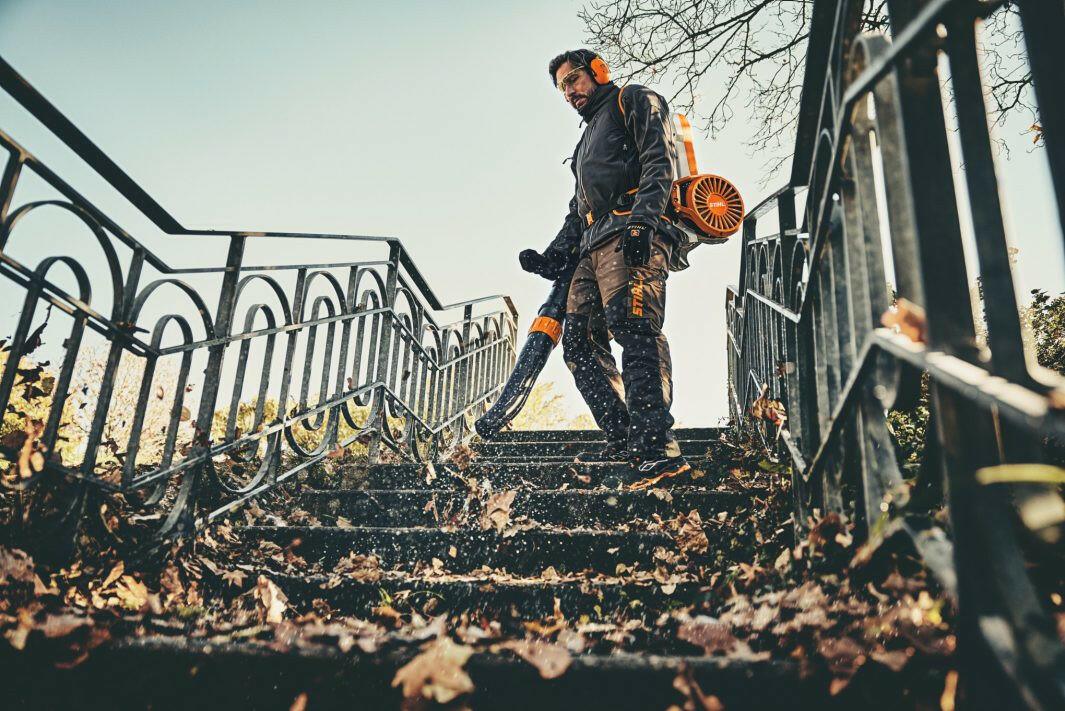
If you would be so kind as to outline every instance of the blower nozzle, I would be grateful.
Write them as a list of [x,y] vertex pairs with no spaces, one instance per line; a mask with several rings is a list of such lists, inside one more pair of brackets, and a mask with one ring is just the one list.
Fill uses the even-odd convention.
[[555,282],[530,329],[525,343],[516,361],[515,367],[494,404],[474,425],[477,432],[483,439],[488,440],[494,437],[519,414],[526,402],[540,373],[561,337],[572,270],[566,270]]

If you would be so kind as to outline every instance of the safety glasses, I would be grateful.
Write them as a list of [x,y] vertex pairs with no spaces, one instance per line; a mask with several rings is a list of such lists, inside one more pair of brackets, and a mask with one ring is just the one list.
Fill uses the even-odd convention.
[[581,72],[587,69],[583,66],[579,66],[562,77],[557,83],[557,87],[560,92],[565,93],[566,89],[572,86],[579,78],[581,76]]

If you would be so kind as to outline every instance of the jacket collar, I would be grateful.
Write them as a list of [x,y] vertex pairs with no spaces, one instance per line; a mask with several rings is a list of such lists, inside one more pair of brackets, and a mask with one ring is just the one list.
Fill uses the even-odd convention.
[[601,85],[596,90],[589,98],[587,103],[579,112],[585,123],[588,123],[608,101],[613,99],[616,95],[618,88],[616,84],[612,82],[608,82],[607,84]]

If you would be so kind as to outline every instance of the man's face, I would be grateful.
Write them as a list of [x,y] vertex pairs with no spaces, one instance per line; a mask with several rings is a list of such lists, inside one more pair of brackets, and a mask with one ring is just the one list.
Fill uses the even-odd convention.
[[565,99],[575,110],[579,110],[586,105],[591,95],[597,88],[588,71],[584,68],[575,66],[567,61],[560,66],[556,72],[555,79],[563,93]]

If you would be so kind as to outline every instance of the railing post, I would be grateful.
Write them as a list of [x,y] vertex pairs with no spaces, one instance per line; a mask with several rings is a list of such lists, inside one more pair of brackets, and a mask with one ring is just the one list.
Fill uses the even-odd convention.
[[[98,448],[102,439],[114,386],[121,360],[123,349],[120,342],[112,339],[102,379],[94,416],[86,442],[85,457],[82,463],[81,471],[87,478],[92,475],[97,459]],[[123,303],[114,310],[121,315],[121,320],[117,327],[129,329],[129,333],[133,333],[134,324],[131,323],[133,305],[135,301],[144,260],[135,256],[131,261],[123,289]]]
[[[455,412],[464,411],[468,405],[470,400],[469,384],[470,364],[470,348],[469,339],[472,323],[472,305],[467,304],[463,309],[462,340],[463,346],[461,363],[459,364],[458,383],[455,407]],[[458,424],[460,437],[465,431],[465,418],[460,418]]]
[[373,464],[377,462],[384,430],[388,426],[387,419],[385,392],[387,385],[387,373],[392,339],[393,323],[398,280],[401,245],[397,240],[389,243],[389,262],[386,274],[384,300],[383,306],[386,310],[383,315],[382,324],[378,345],[378,354],[374,379],[378,384],[373,396],[373,401],[378,413],[378,424],[368,446],[368,463]]
[[21,163],[19,154],[11,152],[8,156],[2,178],[0,178],[0,225],[2,225],[6,220],[15,189],[21,170]]
[[[227,345],[225,340],[230,336],[236,296],[247,236],[240,234],[232,234],[230,240],[214,323],[215,337],[223,341],[209,348],[207,364],[204,373],[204,382],[200,404],[194,425],[195,429],[191,457],[205,457],[193,476],[200,476],[209,467],[212,428],[222,366]],[[198,486],[194,486],[185,510],[176,522],[176,533],[181,534],[186,527],[192,528],[196,501],[204,483],[201,479]]]

